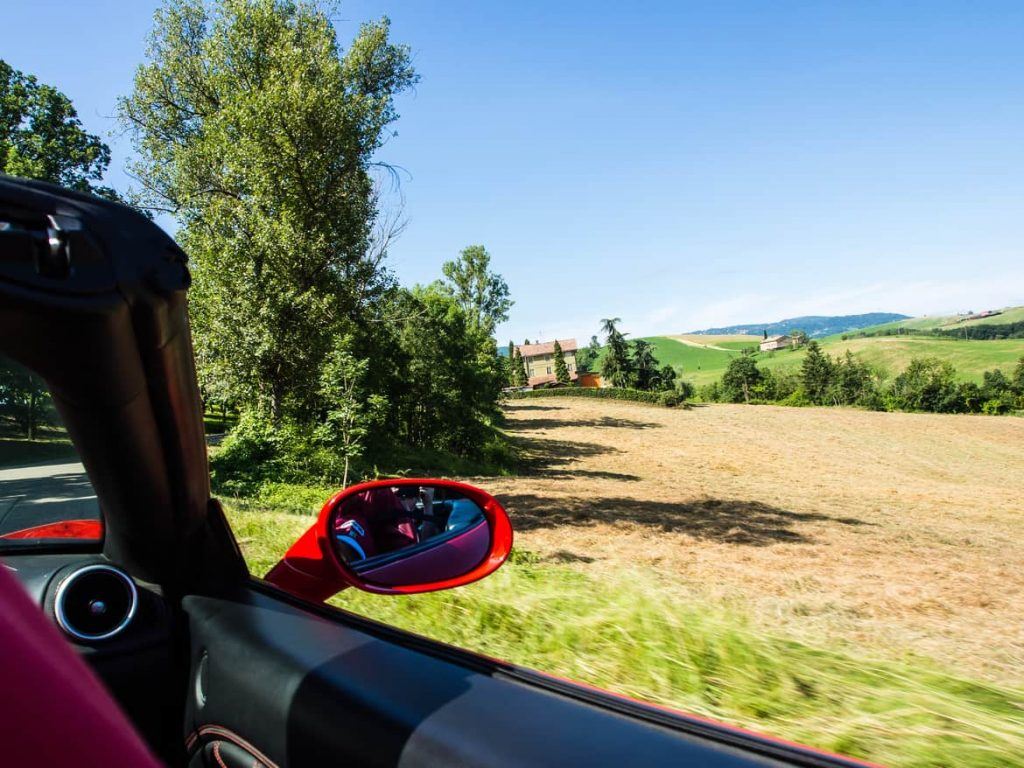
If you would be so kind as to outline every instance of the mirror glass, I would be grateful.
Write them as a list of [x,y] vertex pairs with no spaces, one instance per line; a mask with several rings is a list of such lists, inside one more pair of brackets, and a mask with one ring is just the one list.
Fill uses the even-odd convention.
[[403,483],[377,486],[348,496],[339,503],[331,522],[332,545],[339,560],[366,583],[384,586],[408,586],[434,583],[464,575],[481,563],[490,551],[490,532],[487,520],[479,505],[457,490],[447,487]]

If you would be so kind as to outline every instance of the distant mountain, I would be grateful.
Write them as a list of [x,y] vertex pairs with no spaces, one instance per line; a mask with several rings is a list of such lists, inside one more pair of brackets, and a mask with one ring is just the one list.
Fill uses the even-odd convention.
[[768,335],[789,334],[796,330],[804,331],[809,337],[818,338],[890,322],[909,319],[909,316],[896,313],[867,313],[858,315],[838,316],[805,316],[781,320],[776,322],[744,324],[694,331],[693,334],[720,335],[736,335],[740,334],[759,335],[766,331]]

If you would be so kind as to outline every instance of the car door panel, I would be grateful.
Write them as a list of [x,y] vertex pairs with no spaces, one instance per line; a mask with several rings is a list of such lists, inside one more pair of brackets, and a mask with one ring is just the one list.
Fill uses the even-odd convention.
[[[193,664],[189,718],[192,755],[210,759],[217,741],[248,745],[246,761],[283,766],[418,766],[621,765],[760,766],[790,764],[584,703],[491,671],[476,670],[378,637],[337,620],[306,611],[254,588],[230,597],[187,596],[182,604],[189,623]],[[230,750],[221,745],[221,757]]]

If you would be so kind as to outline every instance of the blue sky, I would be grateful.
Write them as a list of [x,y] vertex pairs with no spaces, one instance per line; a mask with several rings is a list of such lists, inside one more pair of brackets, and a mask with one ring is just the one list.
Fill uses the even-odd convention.
[[[409,227],[392,251],[391,265],[404,283],[430,281],[465,244],[485,243],[518,302],[498,338],[590,336],[601,317],[618,316],[633,335],[681,332],[716,324],[773,320],[795,315],[895,310],[917,315],[1024,303],[1024,4],[984,2],[534,2],[502,3],[355,0],[341,4],[336,15],[340,39],[350,39],[360,21],[388,14],[397,40],[411,44],[422,82],[400,101],[399,132],[379,157],[406,170],[400,190]],[[112,118],[116,96],[128,92],[134,67],[141,61],[154,5],[146,2],[37,2],[6,7],[0,33],[0,56],[69,94],[88,129],[104,136],[114,149],[112,185],[124,189],[130,183],[122,170],[130,148]]]

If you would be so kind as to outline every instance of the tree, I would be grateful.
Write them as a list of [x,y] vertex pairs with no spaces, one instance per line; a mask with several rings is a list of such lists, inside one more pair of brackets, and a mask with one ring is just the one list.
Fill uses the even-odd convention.
[[[133,93],[119,102],[120,118],[131,134],[140,160],[131,166],[142,187],[135,193],[140,204],[175,215],[181,226],[177,236],[191,256],[193,283],[190,307],[201,377],[207,390],[280,421],[284,416],[307,421],[317,412],[319,381],[336,338],[368,333],[386,318],[381,310],[394,286],[382,266],[392,229],[374,230],[379,221],[372,158],[397,118],[393,98],[416,81],[407,47],[390,42],[388,19],[364,25],[347,51],[341,53],[329,15],[313,6],[281,0],[172,0],[157,12],[146,61],[136,71]],[[391,363],[357,338],[353,346],[372,368]],[[367,371],[372,381],[392,372]]]
[[380,419],[386,408],[384,398],[379,395],[365,395],[362,391],[369,362],[364,359],[357,359],[348,348],[348,340],[343,340],[329,356],[321,376],[321,395],[328,408],[326,418],[316,431],[320,440],[332,448],[344,461],[342,485],[347,488],[350,472],[351,462],[362,455],[365,439],[371,429]]
[[448,287],[470,320],[470,326],[473,331],[490,336],[498,324],[508,319],[508,311],[513,304],[508,287],[501,275],[490,271],[490,255],[483,245],[473,245],[462,250],[457,260],[445,262],[441,268]]
[[439,283],[403,291],[397,311],[402,317],[411,318],[402,324],[399,334],[400,344],[405,362],[398,374],[406,384],[399,403],[400,433],[408,444],[466,455],[478,450],[485,440],[488,426],[499,418],[498,400],[503,384],[495,353],[486,361],[480,360],[478,340],[469,329],[473,322],[455,298]]
[[956,371],[950,363],[935,357],[912,358],[907,368],[894,379],[889,395],[890,405],[898,410],[940,412],[957,412],[966,410],[967,406],[956,378]]
[[874,405],[877,398],[877,391],[874,385],[870,368],[856,357],[851,351],[847,350],[844,357],[832,364],[832,379],[827,397],[830,402],[839,405]]
[[576,356],[577,372],[584,373],[592,371],[593,367],[600,356],[601,346],[596,335],[593,335],[588,346],[578,350]]
[[22,177],[46,181],[83,192],[89,192],[112,199],[120,199],[114,190],[99,183],[110,164],[110,150],[98,137],[85,131],[69,98],[51,86],[39,83],[35,77],[22,73],[0,59],[0,172]]
[[745,351],[738,356],[731,359],[722,378],[721,385],[723,398],[729,402],[741,402],[749,403],[752,390],[761,380],[762,376],[751,353]]
[[1016,394],[1019,396],[1024,396],[1024,355],[1017,361],[1011,381],[1011,386]]
[[653,353],[653,348],[651,344],[641,339],[633,341],[633,354],[632,359],[635,385],[638,389],[649,390],[653,388],[658,374],[658,362]]
[[676,389],[677,374],[674,368],[670,365],[666,364],[658,371],[654,381],[655,386],[660,390],[669,391]]
[[807,345],[807,351],[801,367],[802,386],[806,395],[811,402],[817,404],[823,404],[827,402],[827,398],[832,381],[833,369],[833,364],[829,356],[822,352],[817,341],[811,340]]
[[566,385],[570,383],[570,375],[564,357],[562,348],[558,340],[555,340],[553,346],[554,370],[557,383]]
[[515,358],[512,365],[512,386],[517,387],[525,387],[528,383],[528,375],[524,359],[519,348],[515,349]]
[[603,330],[606,335],[606,353],[602,362],[601,372],[604,379],[615,387],[627,387],[632,384],[633,376],[633,364],[625,336],[618,330],[617,325],[622,322],[620,318],[606,318],[601,321]]
[[11,419],[30,441],[37,439],[40,426],[52,425],[52,402],[47,388],[42,380],[30,371],[0,355],[0,414]]

